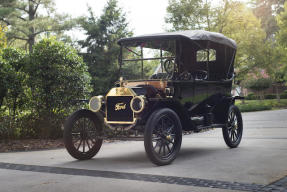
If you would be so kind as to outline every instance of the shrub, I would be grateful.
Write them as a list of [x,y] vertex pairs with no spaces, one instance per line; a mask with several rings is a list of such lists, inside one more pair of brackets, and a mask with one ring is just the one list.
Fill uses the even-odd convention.
[[250,93],[244,98],[247,100],[256,100],[256,95],[254,93]]
[[263,97],[266,99],[276,99],[276,95],[274,94],[268,94]]
[[35,134],[43,138],[52,138],[61,136],[61,125],[66,115],[68,115],[75,99],[81,99],[85,98],[86,94],[89,90],[88,84],[89,86],[90,77],[87,71],[87,67],[82,58],[78,56],[75,49],[53,39],[44,39],[34,46],[33,53],[30,55],[29,60],[26,70],[29,75],[28,84],[29,88],[29,95],[31,99],[30,104],[30,109],[34,114],[33,120],[36,125]]
[[240,105],[238,106],[241,112],[246,112],[257,111],[268,110],[272,109],[272,106],[263,105],[259,104],[243,104],[245,105]]
[[285,90],[281,95],[280,93],[280,98],[283,99],[287,99],[287,90]]
[[7,139],[12,139],[18,137],[18,134],[16,129],[17,125],[18,114],[19,114],[22,109],[23,111],[27,98],[25,94],[26,84],[26,75],[23,69],[25,62],[26,54],[22,50],[13,48],[6,48],[1,50],[0,69],[0,113],[0,123],[1,135]]
[[257,91],[261,91],[266,89],[270,87],[272,83],[273,82],[269,79],[265,78],[261,78],[257,79],[254,79],[250,80],[246,83],[246,87],[252,90]]

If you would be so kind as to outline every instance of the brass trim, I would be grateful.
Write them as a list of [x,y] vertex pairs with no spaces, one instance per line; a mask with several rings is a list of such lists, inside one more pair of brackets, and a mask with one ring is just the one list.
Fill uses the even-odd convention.
[[108,93],[106,96],[106,97],[109,96],[136,96],[136,94],[131,88],[123,87],[114,87],[116,88],[112,88]]
[[[142,96],[136,96],[134,97],[133,97],[130,103],[130,106],[132,110],[134,113],[138,113],[142,112],[145,107],[145,101]],[[141,100],[142,104],[142,108],[141,109],[137,111],[133,109],[132,104],[134,100],[134,99],[138,98]]]
[[132,118],[135,120],[131,121],[107,121],[107,120],[106,116],[104,119],[107,124],[134,124],[135,123],[137,119],[136,118]]
[[[94,112],[97,112],[101,109],[102,105],[102,98],[99,96],[94,96],[90,99],[89,104],[89,109]],[[97,99],[100,104],[98,109],[94,110],[91,108],[91,102],[93,99]]]
[[126,131],[132,128],[136,125],[137,120],[137,118],[133,124],[128,124],[128,125],[123,127],[119,126],[115,126],[112,124],[108,124],[110,123],[105,122],[105,125],[112,130],[122,130]]
[[[112,96],[130,96],[135,97],[136,95],[136,94],[131,88],[121,87],[114,87],[116,88],[112,88],[105,97],[106,101],[108,100],[107,99],[107,97]],[[107,121],[107,106],[105,107],[105,113],[106,117],[104,119],[105,123],[110,124],[132,124],[136,122],[136,118],[134,116],[134,111],[133,114],[133,121]],[[107,102],[106,102],[106,106],[107,105]]]

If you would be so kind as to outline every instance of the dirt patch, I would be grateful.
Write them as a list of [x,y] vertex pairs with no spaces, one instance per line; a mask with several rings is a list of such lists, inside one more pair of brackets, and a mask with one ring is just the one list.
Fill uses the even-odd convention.
[[50,149],[63,148],[64,146],[63,141],[62,139],[52,140],[34,139],[30,139],[28,140],[15,140],[9,141],[3,142],[5,141],[0,141],[0,152],[19,151],[42,150],[40,149]]

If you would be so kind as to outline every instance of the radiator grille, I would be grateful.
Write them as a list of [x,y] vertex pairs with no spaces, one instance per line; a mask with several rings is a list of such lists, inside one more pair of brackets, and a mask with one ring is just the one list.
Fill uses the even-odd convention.
[[107,110],[107,121],[128,122],[133,122],[133,117],[134,119],[133,112],[130,107],[130,102],[133,97],[134,96],[107,96],[106,107],[107,107],[106,112]]

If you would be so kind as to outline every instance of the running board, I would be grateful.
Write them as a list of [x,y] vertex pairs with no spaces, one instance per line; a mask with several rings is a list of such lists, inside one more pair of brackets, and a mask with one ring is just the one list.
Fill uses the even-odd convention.
[[196,126],[196,129],[195,127],[194,132],[199,132],[206,129],[219,128],[221,128],[225,126],[225,124],[213,124],[211,125],[206,126],[202,125]]

